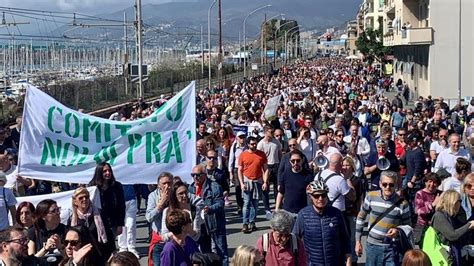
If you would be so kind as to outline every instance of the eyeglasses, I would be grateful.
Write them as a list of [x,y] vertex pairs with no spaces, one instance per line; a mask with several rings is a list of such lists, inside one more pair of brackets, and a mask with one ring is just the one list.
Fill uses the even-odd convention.
[[29,240],[29,238],[27,237],[23,237],[25,238],[14,239],[7,241],[4,242],[11,243],[16,243],[22,245],[26,244]]
[[78,200],[87,199],[91,198],[90,197],[86,195],[78,197],[77,198]]
[[321,199],[319,198],[324,199],[328,196],[325,194],[311,194],[311,196],[315,199]]
[[64,245],[66,248],[69,244],[70,245],[73,247],[75,247],[79,245],[80,243],[80,241],[78,240],[64,240]]
[[48,214],[60,214],[61,208],[62,207],[58,207],[49,211],[48,210]]
[[386,182],[382,183],[382,185],[385,189],[387,187],[394,188],[395,187],[395,183],[384,183]]
[[289,161],[294,164],[296,163],[300,163],[301,161],[301,159],[293,159]]
[[212,160],[217,160],[217,157],[211,156],[207,156],[207,159]]
[[204,174],[202,173],[191,173],[191,176],[194,177],[198,177]]

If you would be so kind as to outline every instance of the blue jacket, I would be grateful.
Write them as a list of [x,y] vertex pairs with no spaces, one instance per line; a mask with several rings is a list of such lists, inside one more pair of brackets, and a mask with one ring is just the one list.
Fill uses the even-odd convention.
[[[218,183],[206,178],[202,187],[202,192],[201,197],[203,201],[204,205],[209,207],[209,211],[205,218],[206,227],[210,232],[214,232],[218,231],[225,234],[225,218],[224,205],[223,192],[221,187]],[[196,192],[195,184],[193,182],[188,189],[190,194],[195,194]]]
[[336,208],[331,206],[327,206],[321,215],[316,212],[312,206],[307,206],[299,212],[292,232],[303,239],[304,245],[308,260],[308,264],[315,265],[336,266],[341,265],[345,265],[345,254],[351,254],[350,240],[350,236],[346,228],[342,213]]

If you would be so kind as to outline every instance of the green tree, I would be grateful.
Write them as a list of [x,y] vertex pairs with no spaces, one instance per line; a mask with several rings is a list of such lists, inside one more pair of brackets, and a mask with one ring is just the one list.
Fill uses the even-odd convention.
[[381,62],[385,55],[392,54],[392,50],[391,47],[387,47],[383,46],[383,42],[382,38],[383,38],[381,30],[373,30],[372,28],[368,28],[363,32],[361,34],[356,41],[356,45],[359,51],[364,55],[366,60],[370,63],[374,62],[376,60]]

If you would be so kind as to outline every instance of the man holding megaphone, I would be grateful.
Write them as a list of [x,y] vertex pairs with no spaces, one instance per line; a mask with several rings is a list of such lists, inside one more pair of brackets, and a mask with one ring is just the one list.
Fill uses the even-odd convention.
[[400,171],[399,170],[399,164],[398,160],[394,154],[387,152],[387,142],[381,138],[376,140],[376,150],[371,152],[367,158],[366,167],[364,168],[364,172],[367,177],[370,173],[370,181],[368,189],[371,191],[380,189],[379,185],[380,175],[382,171],[388,170],[396,172]]

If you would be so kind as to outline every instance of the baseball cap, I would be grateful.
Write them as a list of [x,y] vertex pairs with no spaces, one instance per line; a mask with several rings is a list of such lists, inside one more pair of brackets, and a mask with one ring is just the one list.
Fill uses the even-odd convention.
[[238,132],[237,132],[236,136],[239,137],[247,135],[243,132],[241,131],[240,131]]

